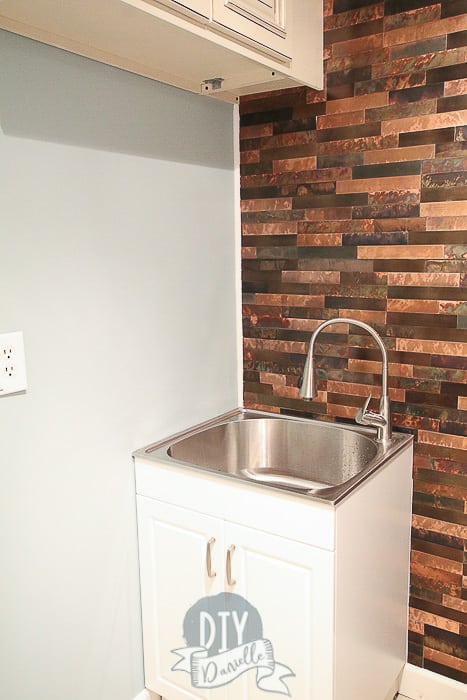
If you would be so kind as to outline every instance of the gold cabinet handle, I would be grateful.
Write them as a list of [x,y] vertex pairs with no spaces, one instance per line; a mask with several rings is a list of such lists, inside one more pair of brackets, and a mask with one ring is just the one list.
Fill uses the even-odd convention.
[[211,552],[212,548],[216,541],[214,537],[211,537],[207,543],[206,554],[206,567],[208,578],[212,578],[216,577],[216,572],[212,570]]
[[226,558],[226,572],[227,582],[229,586],[236,586],[236,580],[232,578],[232,557],[235,550],[235,545],[230,545],[227,551]]

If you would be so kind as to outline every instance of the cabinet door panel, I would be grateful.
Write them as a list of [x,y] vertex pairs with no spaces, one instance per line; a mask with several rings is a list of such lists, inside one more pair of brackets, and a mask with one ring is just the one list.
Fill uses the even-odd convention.
[[[218,593],[223,582],[222,531],[222,521],[198,513],[143,497],[138,497],[138,517],[144,646],[145,674],[146,687],[172,700],[225,700],[225,689],[207,690],[195,688],[192,683],[191,673],[181,670],[173,670],[173,666],[182,658],[172,651],[188,647],[183,635],[183,624],[186,613],[201,598]],[[208,542],[213,536],[216,540],[212,547],[212,569],[218,574],[210,579],[208,575],[206,555]]]
[[[229,589],[242,596],[258,610],[263,626],[263,638],[272,644],[274,663],[279,664],[271,675],[275,677],[265,681],[272,684],[273,692],[285,691],[280,680],[282,665],[291,670],[295,675],[282,678],[291,695],[298,700],[321,700],[332,697],[333,601],[333,553],[311,547],[265,533],[226,523],[225,530],[225,546],[236,545],[232,561],[232,575],[237,584]],[[249,670],[227,687],[229,700],[259,700],[266,697],[256,670]]]
[[161,4],[173,9],[180,10],[186,10],[194,12],[206,18],[210,18],[210,0],[156,0]]
[[290,18],[292,11],[291,2],[287,6],[287,15],[285,0],[213,0],[213,20],[225,28],[246,38],[285,57],[291,58],[291,37],[289,36]]

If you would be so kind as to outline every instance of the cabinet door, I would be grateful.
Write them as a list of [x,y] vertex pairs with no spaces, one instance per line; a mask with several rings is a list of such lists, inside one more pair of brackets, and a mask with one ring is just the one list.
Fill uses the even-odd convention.
[[[138,495],[138,526],[144,647],[145,683],[147,688],[171,700],[225,700],[225,689],[204,690],[193,685],[189,653],[184,654],[188,658],[183,663],[183,656],[173,651],[197,646],[184,638],[185,629],[184,624],[186,614],[202,597],[215,595],[223,587],[223,521]],[[208,546],[212,556],[210,573],[208,569]],[[177,670],[172,669],[178,662],[182,662]]]
[[157,0],[158,3],[173,9],[178,10],[194,12],[206,18],[210,18],[211,0]]
[[262,624],[262,641],[257,641],[256,656],[269,646],[274,656],[269,661],[269,670],[248,670],[227,687],[229,700],[259,700],[265,697],[264,689],[277,693],[288,693],[298,700],[321,700],[332,697],[333,629],[333,553],[248,528],[226,523],[224,535],[226,549],[235,546],[231,559],[231,577],[236,583],[228,589],[242,596],[258,611]]
[[213,0],[213,20],[227,29],[241,35],[257,44],[290,58],[291,54],[291,41],[288,31],[290,24],[288,15],[291,11],[290,2],[286,4],[286,0]]

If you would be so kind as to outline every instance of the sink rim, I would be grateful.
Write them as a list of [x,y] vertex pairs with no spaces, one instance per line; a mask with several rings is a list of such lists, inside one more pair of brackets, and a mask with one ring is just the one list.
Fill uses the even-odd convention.
[[[258,488],[278,490],[287,493],[335,505],[347,496],[371,475],[411,442],[414,437],[410,434],[393,432],[393,438],[387,446],[377,441],[374,429],[345,423],[333,422],[256,410],[240,407],[153,443],[134,452],[132,457],[147,459],[175,467],[181,467],[203,472],[217,477],[234,479]],[[188,438],[227,423],[258,419],[259,418],[277,419],[317,426],[321,429],[340,430],[356,433],[370,440],[376,446],[376,455],[357,474],[340,484],[327,486],[309,490],[277,483],[267,483],[263,480],[252,478],[242,470],[234,473],[223,470],[184,461],[167,454],[170,447]]]

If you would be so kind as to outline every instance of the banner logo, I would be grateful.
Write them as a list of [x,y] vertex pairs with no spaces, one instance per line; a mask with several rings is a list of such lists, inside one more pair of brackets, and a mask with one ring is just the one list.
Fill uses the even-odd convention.
[[271,641],[263,637],[263,627],[261,618],[257,610],[244,597],[231,593],[221,593],[217,595],[202,598],[189,609],[183,621],[183,633],[187,646],[171,651],[181,658],[172,666],[172,671],[182,671],[190,674],[193,687],[203,689],[217,688],[229,684],[248,671],[256,671],[256,685],[260,690],[291,696],[284,678],[296,676],[290,668],[275,661],[273,647]]

